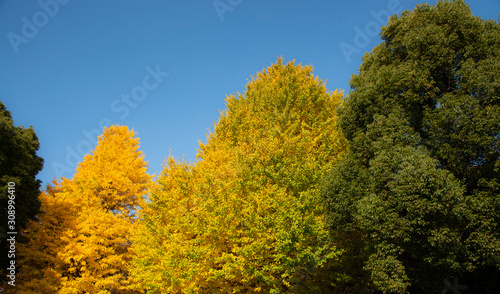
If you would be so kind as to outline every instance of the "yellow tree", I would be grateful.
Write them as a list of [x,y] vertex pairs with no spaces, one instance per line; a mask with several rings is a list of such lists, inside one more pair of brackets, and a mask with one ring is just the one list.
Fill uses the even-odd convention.
[[61,273],[65,271],[67,266],[62,262],[58,256],[58,252],[68,245],[68,235],[71,234],[77,212],[77,207],[70,202],[66,200],[68,195],[63,191],[62,186],[66,186],[68,180],[66,179],[61,183],[53,182],[53,185],[48,185],[46,189],[40,195],[41,206],[37,221],[29,223],[26,233],[29,238],[29,243],[25,244],[19,244],[20,269],[16,288],[8,288],[13,294],[20,290],[24,293],[56,293],[60,288],[61,283],[64,278]]
[[261,72],[248,83],[245,94],[230,95],[226,100],[227,110],[222,113],[213,133],[209,134],[207,143],[201,144],[197,161],[191,165],[169,158],[151,196],[151,201],[143,212],[143,221],[133,246],[138,255],[133,264],[133,272],[150,293],[205,293],[226,292],[240,293],[263,292],[321,292],[333,287],[331,270],[340,252],[332,243],[324,226],[322,206],[318,191],[319,182],[325,173],[329,171],[345,148],[345,141],[336,129],[336,111],[343,93],[327,91],[325,83],[312,74],[312,67],[297,65],[292,61],[284,65],[281,57],[277,62]]
[[130,236],[136,225],[136,210],[144,205],[144,196],[148,193],[151,177],[146,173],[147,165],[139,148],[139,139],[134,137],[134,132],[123,126],[112,126],[105,129],[94,152],[85,156],[72,180],[63,179],[61,183],[48,187],[41,197],[42,211],[37,222],[32,222],[29,227],[28,234],[30,241],[26,246],[20,248],[22,277],[21,290],[25,293],[137,293],[129,289],[131,279],[128,273],[127,264],[132,257],[129,251],[130,244]]

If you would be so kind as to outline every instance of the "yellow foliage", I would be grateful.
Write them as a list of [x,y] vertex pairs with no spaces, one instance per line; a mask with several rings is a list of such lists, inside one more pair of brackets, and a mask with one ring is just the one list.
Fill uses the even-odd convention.
[[226,100],[227,110],[222,113],[213,133],[209,134],[207,143],[201,144],[197,161],[191,165],[169,157],[150,197],[151,201],[141,213],[142,222],[134,237],[133,249],[138,257],[133,263],[131,272],[149,293],[256,293],[310,291],[321,291],[329,278],[321,273],[328,270],[327,265],[334,262],[339,252],[330,241],[323,221],[318,189],[320,179],[331,168],[345,148],[345,140],[336,129],[336,112],[343,94],[338,92],[329,93],[323,82],[312,74],[312,67],[297,65],[292,62],[284,65],[281,58],[277,63],[265,69],[248,83],[245,94],[230,95]]
[[129,289],[131,282],[126,265],[132,257],[129,251],[130,244],[130,236],[136,225],[136,210],[144,205],[144,198],[151,183],[151,177],[146,173],[147,165],[139,149],[139,141],[127,127],[113,126],[105,129],[94,152],[86,156],[78,168],[73,180],[63,179],[61,183],[54,182],[53,186],[49,186],[40,196],[42,207],[37,222],[31,222],[27,232],[30,242],[20,248],[21,262],[21,279],[19,289],[24,293],[138,293]]

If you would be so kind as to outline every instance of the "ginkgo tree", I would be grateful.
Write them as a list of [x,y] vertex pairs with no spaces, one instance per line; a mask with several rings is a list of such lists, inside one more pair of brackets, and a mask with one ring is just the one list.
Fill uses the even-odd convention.
[[139,139],[134,137],[134,131],[124,126],[113,126],[104,129],[103,135],[99,137],[98,144],[94,152],[85,156],[83,162],[79,164],[75,175],[72,180],[66,179],[48,186],[40,197],[42,205],[38,221],[30,222],[27,232],[30,242],[20,248],[21,277],[19,288],[24,293],[139,293],[130,289],[131,281],[126,264],[132,259],[130,251],[130,236],[136,225],[136,210],[144,206],[144,197],[148,192],[152,177],[146,173],[147,165],[139,148]]
[[209,133],[206,143],[201,143],[196,162],[190,164],[169,157],[150,197],[151,201],[142,212],[140,228],[135,235],[132,248],[139,257],[133,261],[131,272],[138,281],[137,287],[144,287],[150,293],[232,293],[324,292],[335,286],[335,275],[331,273],[341,252],[333,243],[324,224],[322,204],[318,191],[318,185],[324,174],[331,169],[345,148],[345,141],[336,128],[336,111],[341,102],[342,92],[328,92],[324,81],[313,75],[311,66],[295,65],[294,60],[284,65],[281,57],[276,63],[259,73],[247,84],[245,93],[228,96],[226,100],[227,110],[223,111],[213,133]]

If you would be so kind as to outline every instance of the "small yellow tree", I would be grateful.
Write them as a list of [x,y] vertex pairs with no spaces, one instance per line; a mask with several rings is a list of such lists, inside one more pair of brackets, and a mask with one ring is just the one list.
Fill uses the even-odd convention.
[[127,264],[132,257],[129,251],[131,233],[135,226],[137,209],[144,206],[144,198],[151,183],[151,177],[146,173],[147,165],[139,149],[139,139],[134,137],[134,132],[123,126],[113,126],[105,129],[94,152],[84,158],[72,180],[65,179],[60,183],[48,187],[41,197],[42,211],[37,222],[32,222],[29,227],[28,234],[30,241],[27,245],[20,248],[22,277],[20,288],[25,293],[138,293],[129,289],[131,279],[128,273]]

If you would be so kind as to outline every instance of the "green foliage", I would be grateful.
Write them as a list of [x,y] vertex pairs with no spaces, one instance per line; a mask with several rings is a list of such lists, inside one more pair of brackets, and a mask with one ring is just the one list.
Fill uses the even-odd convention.
[[[32,219],[39,212],[40,203],[38,199],[38,195],[40,191],[40,181],[36,179],[36,176],[43,166],[43,159],[36,154],[39,148],[38,138],[35,133],[32,127],[28,128],[14,126],[11,114],[5,107],[0,101],[0,200],[2,209],[0,211],[0,219],[7,220],[7,198],[8,182],[14,182],[16,185],[16,229],[24,228],[28,221]],[[6,221],[3,221],[0,228],[2,236],[6,231]]]
[[[495,292],[494,280],[500,273],[500,23],[474,17],[464,0],[440,1],[434,6],[424,4],[391,19],[381,32],[383,42],[365,55],[359,73],[351,77],[351,94],[343,100],[341,92],[328,92],[324,81],[313,75],[312,67],[283,62],[282,58],[249,80],[244,94],[237,93],[227,96],[226,107],[206,143],[201,143],[196,162],[190,164],[169,157],[153,185],[133,131],[115,125],[105,130],[94,153],[84,158],[72,180],[56,181],[38,196],[40,183],[34,178],[44,163],[36,154],[40,144],[32,128],[14,127],[11,115],[0,102],[0,203],[7,207],[7,182],[16,183],[16,230],[26,227],[27,242],[19,244],[19,289],[26,293],[364,293],[441,293],[446,279],[466,285],[469,293]],[[0,227],[0,236],[6,232],[5,222]],[[0,217],[6,219],[7,212],[2,208]],[[142,197],[150,191],[149,203]]]
[[340,125],[350,144],[350,150],[326,179],[323,191],[327,205],[329,222],[334,234],[339,236],[356,235],[364,246],[353,246],[354,242],[344,244],[347,248],[365,260],[365,270],[370,274],[372,286],[384,292],[403,293],[407,291],[441,292],[444,278],[458,273],[465,279],[478,273],[485,273],[485,278],[469,283],[469,289],[484,290],[494,268],[500,268],[500,232],[499,228],[500,192],[498,181],[500,161],[500,25],[493,21],[485,21],[473,16],[463,0],[449,2],[439,1],[436,6],[419,5],[412,11],[404,11],[400,17],[393,16],[380,35],[384,41],[363,57],[360,73],[353,76],[350,82],[352,90],[340,110]]
[[265,69],[248,83],[245,94],[230,95],[227,99],[227,110],[222,113],[213,133],[209,134],[207,143],[201,144],[197,162],[190,164],[169,159],[157,181],[158,185],[151,195],[151,202],[143,212],[143,230],[138,230],[134,248],[139,257],[134,264],[133,273],[151,293],[255,293],[317,293],[330,292],[335,283],[335,266],[340,252],[331,241],[323,220],[323,212],[318,186],[323,176],[337,162],[337,156],[345,150],[344,138],[336,131],[336,110],[340,102],[341,93],[328,93],[323,82],[312,74],[312,67],[297,65],[292,62],[283,65],[280,58],[277,63]]
[[[37,155],[39,147],[38,139],[32,127],[27,128],[14,126],[11,114],[6,108],[4,104],[0,100],[0,208],[0,265],[2,269],[7,268],[7,252],[6,231],[18,231],[22,228],[25,228],[28,221],[33,219],[38,212],[40,207],[40,202],[38,198],[40,191],[40,181],[36,179],[36,176],[43,166],[43,159]],[[7,225],[8,205],[8,182],[15,182],[15,209],[16,213],[15,226],[15,230],[8,229]]]

